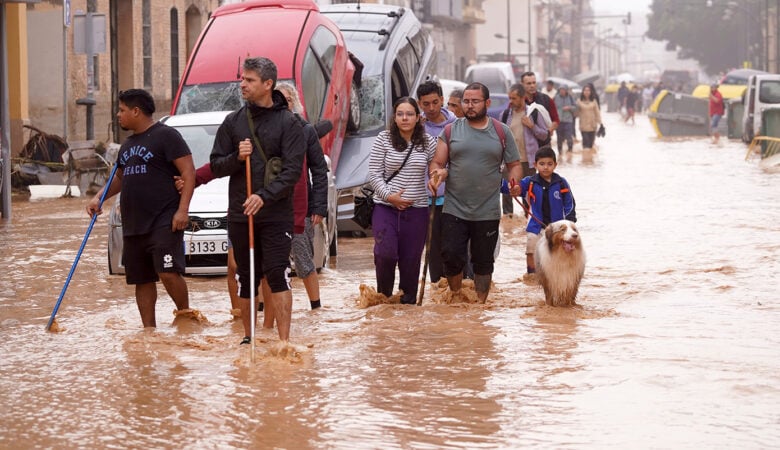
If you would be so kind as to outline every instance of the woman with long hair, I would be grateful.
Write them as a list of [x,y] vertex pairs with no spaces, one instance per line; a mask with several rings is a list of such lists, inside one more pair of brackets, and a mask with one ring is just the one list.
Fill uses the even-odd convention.
[[374,191],[373,197],[375,204],[372,220],[372,227],[374,238],[374,257],[378,292],[388,297],[392,295],[395,282],[396,265],[400,276],[399,287],[403,292],[401,302],[405,304],[415,304],[419,281],[420,264],[428,227],[428,194],[426,186],[426,176],[428,165],[434,154],[437,142],[435,138],[425,133],[417,103],[412,97],[402,97],[394,103],[393,116],[388,129],[379,133],[371,150],[369,162],[369,182]]
[[599,105],[595,98],[593,89],[586,85],[583,89],[580,98],[577,103],[577,110],[579,114],[580,123],[579,127],[582,135],[582,142],[583,150],[591,150],[594,145],[596,132],[601,123],[601,119]]

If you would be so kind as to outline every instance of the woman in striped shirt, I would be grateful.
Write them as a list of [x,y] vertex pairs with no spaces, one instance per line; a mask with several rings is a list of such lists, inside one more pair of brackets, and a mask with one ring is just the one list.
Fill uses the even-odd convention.
[[375,206],[372,218],[372,227],[375,241],[374,256],[378,292],[390,298],[394,287],[396,265],[400,276],[399,288],[404,292],[401,302],[405,304],[414,304],[417,293],[421,258],[426,239],[428,223],[428,194],[426,187],[425,175],[436,148],[437,139],[425,133],[421,120],[419,106],[413,98],[404,97],[395,102],[393,118],[388,130],[380,132],[373,145],[369,161],[369,181],[374,191]]

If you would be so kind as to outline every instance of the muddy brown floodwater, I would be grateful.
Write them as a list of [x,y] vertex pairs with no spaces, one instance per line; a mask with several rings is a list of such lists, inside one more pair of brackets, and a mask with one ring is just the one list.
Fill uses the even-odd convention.
[[519,219],[502,222],[501,251],[494,280],[497,287],[485,306],[436,304],[428,297],[422,307],[383,304],[363,309],[357,307],[358,285],[373,285],[372,240],[340,238],[339,255],[320,276],[324,309],[311,312],[300,281],[294,282],[293,342],[310,347],[296,357],[270,356],[277,335],[260,331],[256,363],[251,363],[246,346],[240,348],[241,327],[230,318],[224,278],[188,277],[192,306],[204,312],[209,324],[173,323],[172,302],[161,292],[156,331],[143,331],[132,292],[121,277],[106,274],[106,216],[99,218],[58,314],[61,333],[43,331],[88,224],[84,198],[13,202],[13,220],[0,225],[0,448],[418,448],[776,448],[780,439],[780,174],[768,174],[744,159],[745,145],[733,141],[715,147],[705,139],[658,141],[643,117],[631,128],[610,116],[595,164],[583,165],[578,157],[557,169],[572,185],[588,262],[577,309],[545,308],[541,289],[518,281],[524,270],[524,236]]

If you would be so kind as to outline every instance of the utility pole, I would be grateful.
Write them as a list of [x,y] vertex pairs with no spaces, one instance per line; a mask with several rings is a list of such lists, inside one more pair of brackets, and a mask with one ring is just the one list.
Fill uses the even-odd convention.
[[572,63],[572,75],[576,75],[581,72],[582,68],[582,0],[575,0],[575,14],[573,22],[572,39],[572,53],[571,57]]
[[[93,108],[96,104],[94,97],[94,85],[95,81],[94,72],[94,60],[96,52],[95,49],[96,44],[95,39],[95,13],[97,9],[97,4],[96,0],[88,0],[87,5],[87,11],[84,17],[84,46],[83,51],[86,56],[87,68],[87,96],[76,100],[76,104],[86,106],[86,140],[94,140],[94,123]],[[105,21],[99,22],[105,27]],[[103,48],[105,48],[105,42],[102,42]]]
[[511,47],[511,24],[510,17],[511,19],[510,10],[510,0],[507,0],[506,4],[507,14],[507,50],[506,48],[507,60],[512,64]]
[[10,120],[9,116],[10,110],[8,103],[8,75],[6,49],[7,49],[7,36],[5,6],[5,2],[0,0],[0,60],[0,103],[0,153],[2,156],[2,176],[0,174],[2,195],[0,199],[2,218],[7,220],[11,220],[11,174],[10,135]]
[[532,71],[532,33],[531,29],[532,23],[531,15],[532,11],[532,7],[531,6],[532,0],[527,0],[527,10],[528,32],[527,44],[528,46],[528,62],[527,71]]

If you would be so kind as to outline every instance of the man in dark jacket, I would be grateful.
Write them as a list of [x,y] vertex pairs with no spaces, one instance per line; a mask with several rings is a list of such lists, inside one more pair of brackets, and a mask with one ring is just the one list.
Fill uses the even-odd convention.
[[534,72],[526,72],[521,75],[521,81],[526,91],[526,104],[536,103],[543,106],[548,112],[552,122],[548,128],[548,135],[546,139],[539,141],[539,147],[549,146],[551,142],[551,137],[560,124],[560,121],[555,103],[550,97],[537,91],[537,87],[536,76]]
[[[281,342],[289,341],[292,295],[289,284],[289,258],[293,233],[293,188],[300,177],[306,146],[301,124],[288,109],[287,102],[283,94],[275,89],[277,73],[276,65],[268,58],[258,57],[245,59],[241,81],[241,89],[246,105],[227,116],[217,132],[210,160],[213,173],[216,177],[230,176],[229,188],[228,231],[238,267],[239,292],[245,336],[241,344],[251,343],[250,314],[256,314],[257,308],[250,306],[250,268],[248,219],[253,220],[254,241],[259,263],[255,265],[255,292],[261,279],[265,276],[272,292],[271,298],[263,300],[272,302]],[[275,157],[281,158],[281,169],[271,181],[265,184],[266,161]],[[251,192],[247,196],[246,164],[248,156],[251,167]]]

